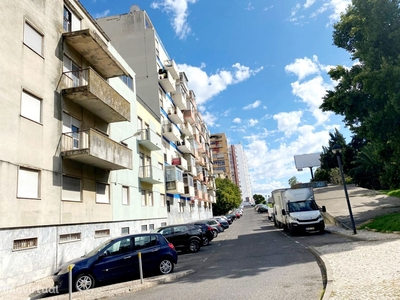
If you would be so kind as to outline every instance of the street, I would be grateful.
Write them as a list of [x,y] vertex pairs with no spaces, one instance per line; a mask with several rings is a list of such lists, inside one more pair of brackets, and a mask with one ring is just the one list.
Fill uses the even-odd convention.
[[252,208],[246,208],[243,217],[233,223],[229,229],[222,233],[206,247],[202,247],[200,252],[192,254],[187,253],[179,254],[178,264],[176,265],[175,272],[192,269],[194,273],[178,279],[174,282],[139,291],[132,294],[120,295],[110,299],[117,300],[140,299],[215,299],[219,297],[233,299],[319,299],[323,289],[323,282],[321,270],[314,256],[306,247],[335,243],[342,243],[347,241],[341,237],[329,234],[310,234],[293,237],[274,227],[264,214],[256,214]]

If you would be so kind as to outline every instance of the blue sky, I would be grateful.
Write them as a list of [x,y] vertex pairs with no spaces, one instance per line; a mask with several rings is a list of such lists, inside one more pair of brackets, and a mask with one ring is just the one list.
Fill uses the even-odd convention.
[[349,66],[353,64],[348,53],[334,46],[332,41],[333,25],[351,1],[347,0],[256,0],[250,1],[230,0],[137,0],[133,2],[124,0],[80,0],[94,18],[128,13],[134,3],[147,12],[170,57],[175,60],[181,71],[185,71],[189,80],[189,88],[194,90],[203,117],[211,133],[225,132],[230,144],[242,143],[247,157],[253,193],[268,195],[276,188],[288,187],[288,179],[295,175],[300,182],[308,182],[311,177],[310,170],[297,171],[294,164],[294,155],[322,152],[322,146],[328,146],[329,135],[336,127],[350,142],[350,132],[343,126],[342,117],[329,113],[323,113],[319,108],[326,90],[333,89],[335,83],[331,81],[327,73],[330,68],[339,65]]

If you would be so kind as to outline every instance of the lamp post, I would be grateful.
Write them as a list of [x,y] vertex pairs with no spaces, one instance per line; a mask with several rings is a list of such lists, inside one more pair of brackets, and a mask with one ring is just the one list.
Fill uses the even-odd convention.
[[353,232],[355,234],[357,234],[354,220],[351,207],[349,198],[348,194],[345,180],[343,170],[340,156],[342,149],[340,145],[336,144],[332,147],[332,152],[336,155],[340,171],[342,179],[345,195],[349,212],[351,221],[352,222]]

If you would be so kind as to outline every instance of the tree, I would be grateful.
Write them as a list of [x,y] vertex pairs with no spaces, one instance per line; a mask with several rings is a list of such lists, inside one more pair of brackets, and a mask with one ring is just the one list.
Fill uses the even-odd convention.
[[233,182],[226,178],[225,179],[219,178],[215,178],[216,188],[216,202],[213,206],[213,215],[223,215],[227,213],[235,208],[239,207],[242,201],[241,196],[240,190]]
[[265,203],[266,200],[265,200],[264,196],[258,194],[254,194],[253,197],[253,198],[255,202],[255,204],[260,204]]
[[[327,91],[320,108],[324,111],[332,111],[343,116],[346,126],[361,140],[367,141],[379,149],[378,153],[383,167],[380,176],[381,184],[384,179],[398,185],[400,176],[398,167],[400,162],[400,117],[400,65],[400,0],[353,0],[339,21],[334,26],[333,40],[335,45],[349,52],[353,60],[357,62],[349,69],[342,66],[338,66],[329,72],[330,77],[338,83],[333,91]],[[361,163],[359,158],[355,163]],[[346,168],[350,168],[346,162]],[[350,167],[358,167],[355,164]],[[397,179],[391,179],[392,175]]]
[[297,180],[296,176],[292,176],[288,181],[289,184],[291,188],[292,188],[299,183]]

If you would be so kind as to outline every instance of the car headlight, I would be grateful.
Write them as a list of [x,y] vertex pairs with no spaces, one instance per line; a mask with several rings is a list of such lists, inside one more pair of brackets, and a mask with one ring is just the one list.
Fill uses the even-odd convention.
[[65,274],[69,272],[70,267],[71,265],[71,271],[72,269],[75,265],[76,264],[72,264],[70,265],[64,266],[64,267],[60,269],[60,270],[57,274],[57,275],[61,275]]

